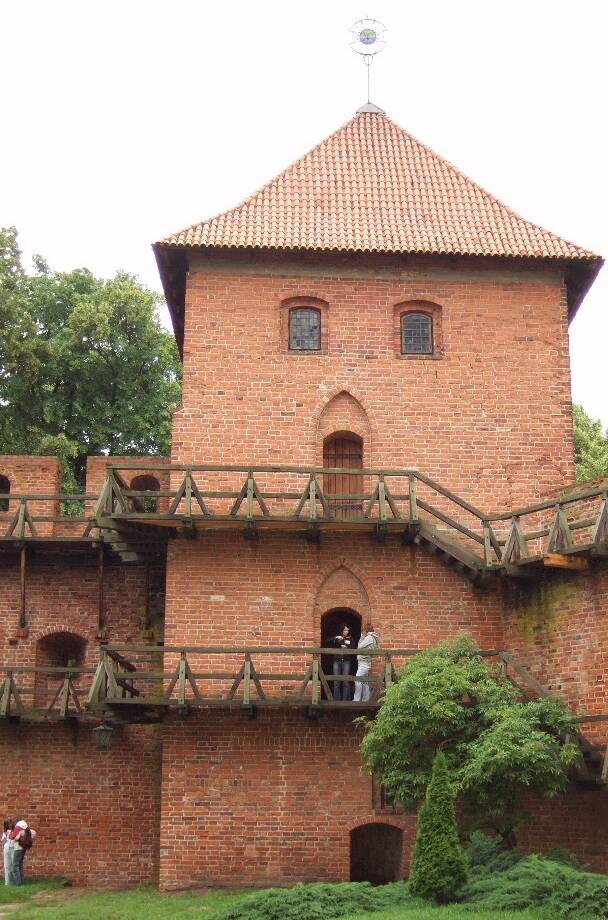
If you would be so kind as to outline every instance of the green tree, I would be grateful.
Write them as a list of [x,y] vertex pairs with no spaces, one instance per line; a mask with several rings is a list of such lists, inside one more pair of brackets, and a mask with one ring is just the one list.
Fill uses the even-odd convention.
[[574,433],[576,476],[578,481],[584,481],[608,476],[608,439],[600,421],[591,419],[580,405],[574,405],[573,409],[574,421]]
[[453,899],[466,880],[466,859],[459,840],[455,811],[455,798],[450,779],[447,761],[443,751],[438,750],[434,758],[431,776],[426,792],[426,799],[419,813],[416,839],[412,859],[409,882],[413,894],[445,904]]
[[567,783],[567,769],[577,761],[579,754],[576,744],[562,742],[564,734],[575,731],[573,717],[563,702],[553,698],[529,700],[487,660],[466,636],[427,650],[415,655],[395,683],[386,692],[383,704],[374,720],[367,722],[361,750],[368,767],[407,806],[415,806],[425,795],[436,750],[440,748],[445,754],[466,817],[479,816],[511,842],[521,816],[520,803],[523,790],[551,796],[563,791]]
[[166,454],[170,448],[172,409],[180,403],[180,362],[173,336],[162,328],[158,316],[160,297],[126,273],[118,273],[110,280],[99,279],[86,269],[54,273],[40,256],[34,259],[35,269],[30,275],[23,269],[15,228],[0,230],[0,453],[58,453],[63,463],[66,487],[83,486],[86,457],[90,454]]

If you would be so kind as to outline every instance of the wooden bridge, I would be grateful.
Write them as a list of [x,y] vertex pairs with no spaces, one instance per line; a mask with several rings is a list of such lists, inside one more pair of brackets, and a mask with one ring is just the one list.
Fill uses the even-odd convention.
[[[334,699],[338,684],[347,683],[353,692],[354,675],[335,676],[332,672],[333,656],[356,656],[356,651],[317,648],[258,646],[167,647],[155,645],[107,645],[102,647],[97,667],[70,667],[62,668],[18,666],[0,668],[0,720],[46,722],[103,718],[114,724],[161,723],[172,713],[183,718],[198,710],[240,711],[246,718],[254,718],[259,709],[299,711],[313,719],[339,710],[354,716],[379,710],[385,690],[398,678],[401,670],[420,649],[381,649],[368,652],[373,661],[370,677],[360,682],[369,684],[370,698],[367,702]],[[588,788],[608,787],[608,743],[593,744],[580,729],[571,736],[582,752],[574,777],[577,783]],[[495,661],[504,675],[517,686],[525,699],[553,696],[525,668],[505,650],[488,650],[480,654]],[[608,722],[608,713],[576,717],[579,725]]]
[[[494,574],[521,577],[550,568],[586,571],[593,560],[608,559],[608,479],[535,504],[498,513],[486,513],[432,479],[413,469],[352,469],[285,466],[160,465],[146,468],[146,473],[170,482],[172,487],[154,492],[129,488],[128,473],[142,468],[134,463],[110,466],[100,495],[55,495],[9,494],[0,497],[9,504],[8,512],[0,513],[0,551],[21,551],[25,565],[25,549],[32,545],[56,551],[106,551],[129,563],[162,558],[168,537],[173,534],[195,539],[200,530],[240,530],[247,539],[260,539],[266,530],[299,533],[309,540],[320,540],[324,534],[339,532],[368,532],[381,541],[395,533],[406,543],[416,543],[458,569],[478,585]],[[80,502],[83,511],[75,516],[61,513],[66,502]],[[39,514],[41,503],[56,508],[54,513]]]

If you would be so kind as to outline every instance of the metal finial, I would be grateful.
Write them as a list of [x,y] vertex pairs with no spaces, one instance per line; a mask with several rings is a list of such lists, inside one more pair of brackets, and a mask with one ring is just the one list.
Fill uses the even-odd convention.
[[386,31],[386,27],[378,21],[367,17],[356,22],[351,26],[350,31],[354,39],[350,44],[351,48],[360,55],[367,69],[367,103],[370,104],[370,68],[376,54],[383,49],[387,42],[381,37]]

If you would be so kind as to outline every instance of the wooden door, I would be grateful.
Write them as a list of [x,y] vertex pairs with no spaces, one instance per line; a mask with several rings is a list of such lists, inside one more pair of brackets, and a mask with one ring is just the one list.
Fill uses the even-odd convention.
[[[342,519],[359,518],[363,512],[363,501],[360,497],[363,492],[363,477],[346,473],[339,473],[326,474],[324,478],[324,491],[333,515]],[[347,433],[329,436],[324,443],[324,457],[323,464],[326,468],[336,467],[348,469],[361,469],[363,465],[363,443],[361,438],[356,435]]]

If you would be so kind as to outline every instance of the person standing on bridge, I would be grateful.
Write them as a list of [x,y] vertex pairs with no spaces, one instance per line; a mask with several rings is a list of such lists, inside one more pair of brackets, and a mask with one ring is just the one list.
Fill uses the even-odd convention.
[[372,623],[368,621],[364,625],[362,636],[358,644],[357,649],[359,653],[357,656],[357,671],[355,677],[355,687],[354,702],[368,702],[371,694],[370,687],[368,681],[371,672],[372,662],[372,656],[367,653],[378,648],[379,644],[379,637],[375,632]]

